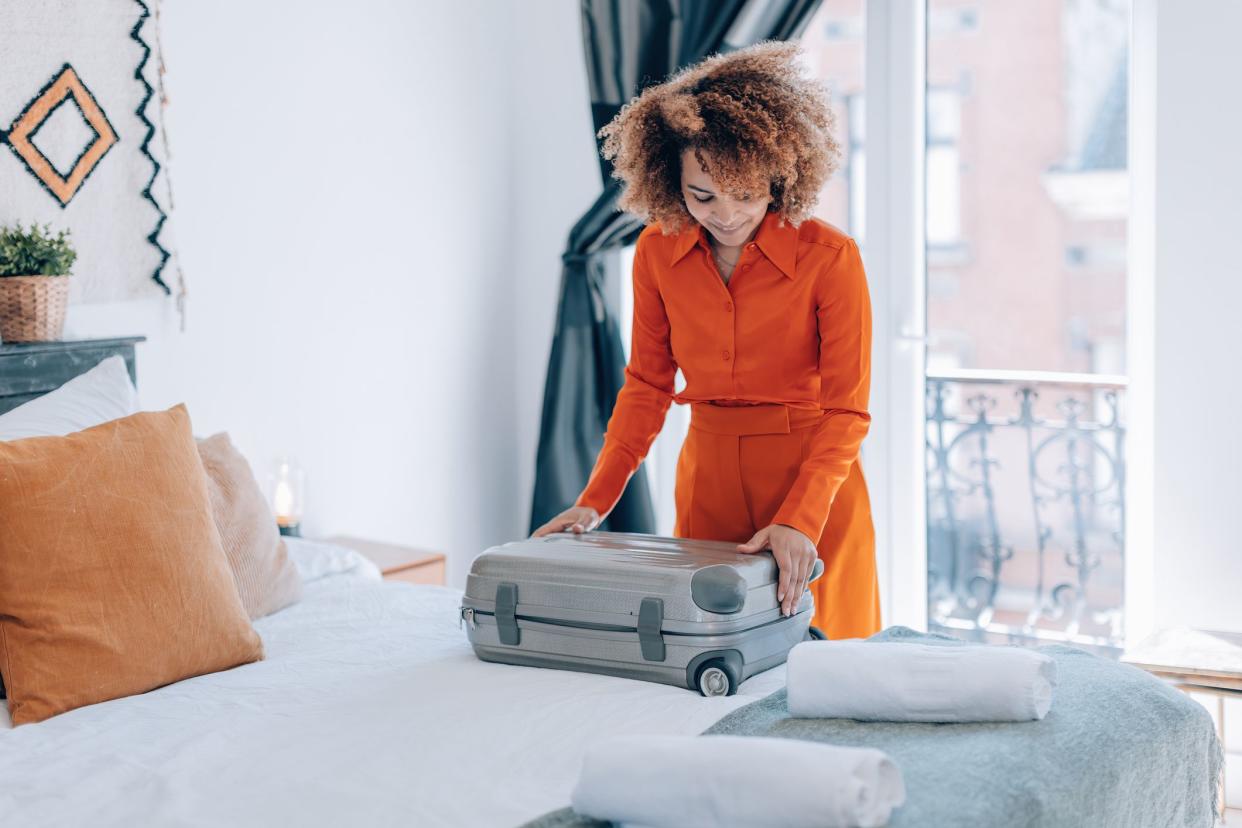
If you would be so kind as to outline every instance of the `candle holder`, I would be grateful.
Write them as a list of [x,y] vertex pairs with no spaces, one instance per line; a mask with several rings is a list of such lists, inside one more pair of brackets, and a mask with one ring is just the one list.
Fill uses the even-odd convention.
[[305,483],[305,472],[292,456],[282,456],[275,463],[270,479],[271,504],[279,531],[282,536],[301,537],[300,527],[303,511]]

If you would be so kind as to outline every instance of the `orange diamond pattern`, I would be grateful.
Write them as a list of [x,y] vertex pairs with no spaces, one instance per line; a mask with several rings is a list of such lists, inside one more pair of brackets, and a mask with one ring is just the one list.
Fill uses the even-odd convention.
[[[70,65],[66,63],[63,68],[17,118],[6,136],[6,140],[31,171],[63,206],[67,205],[118,138],[107,118],[93,96]],[[95,131],[95,136],[66,175],[62,176],[44,154],[31,142],[31,137],[59,105],[71,95],[87,123]]]

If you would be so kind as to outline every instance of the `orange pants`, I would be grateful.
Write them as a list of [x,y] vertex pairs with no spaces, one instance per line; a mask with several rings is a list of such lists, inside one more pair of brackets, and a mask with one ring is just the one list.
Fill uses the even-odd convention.
[[[744,542],[770,523],[796,478],[814,427],[820,420],[822,412],[773,404],[728,406],[693,403],[690,428],[679,455],[675,489],[676,517],[674,535],[680,537]],[[856,460],[835,498],[816,551],[824,564],[824,575],[809,587],[815,598],[815,612],[812,623],[831,639],[866,637],[880,631],[881,623],[874,531],[868,494],[860,463]]]

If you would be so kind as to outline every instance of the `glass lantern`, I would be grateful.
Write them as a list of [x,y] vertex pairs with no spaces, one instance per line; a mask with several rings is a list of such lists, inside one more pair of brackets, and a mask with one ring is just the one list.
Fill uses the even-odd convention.
[[289,456],[282,456],[276,461],[270,479],[271,506],[281,535],[300,537],[300,526],[303,514],[305,483],[305,473],[296,460]]

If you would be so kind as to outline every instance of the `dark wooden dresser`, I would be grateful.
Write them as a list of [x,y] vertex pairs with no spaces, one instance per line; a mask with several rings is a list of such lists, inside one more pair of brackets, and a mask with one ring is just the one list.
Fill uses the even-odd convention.
[[131,378],[136,385],[135,344],[146,339],[142,336],[24,343],[0,343],[0,414],[58,387],[67,381],[89,370],[107,357],[118,354],[124,358]]

